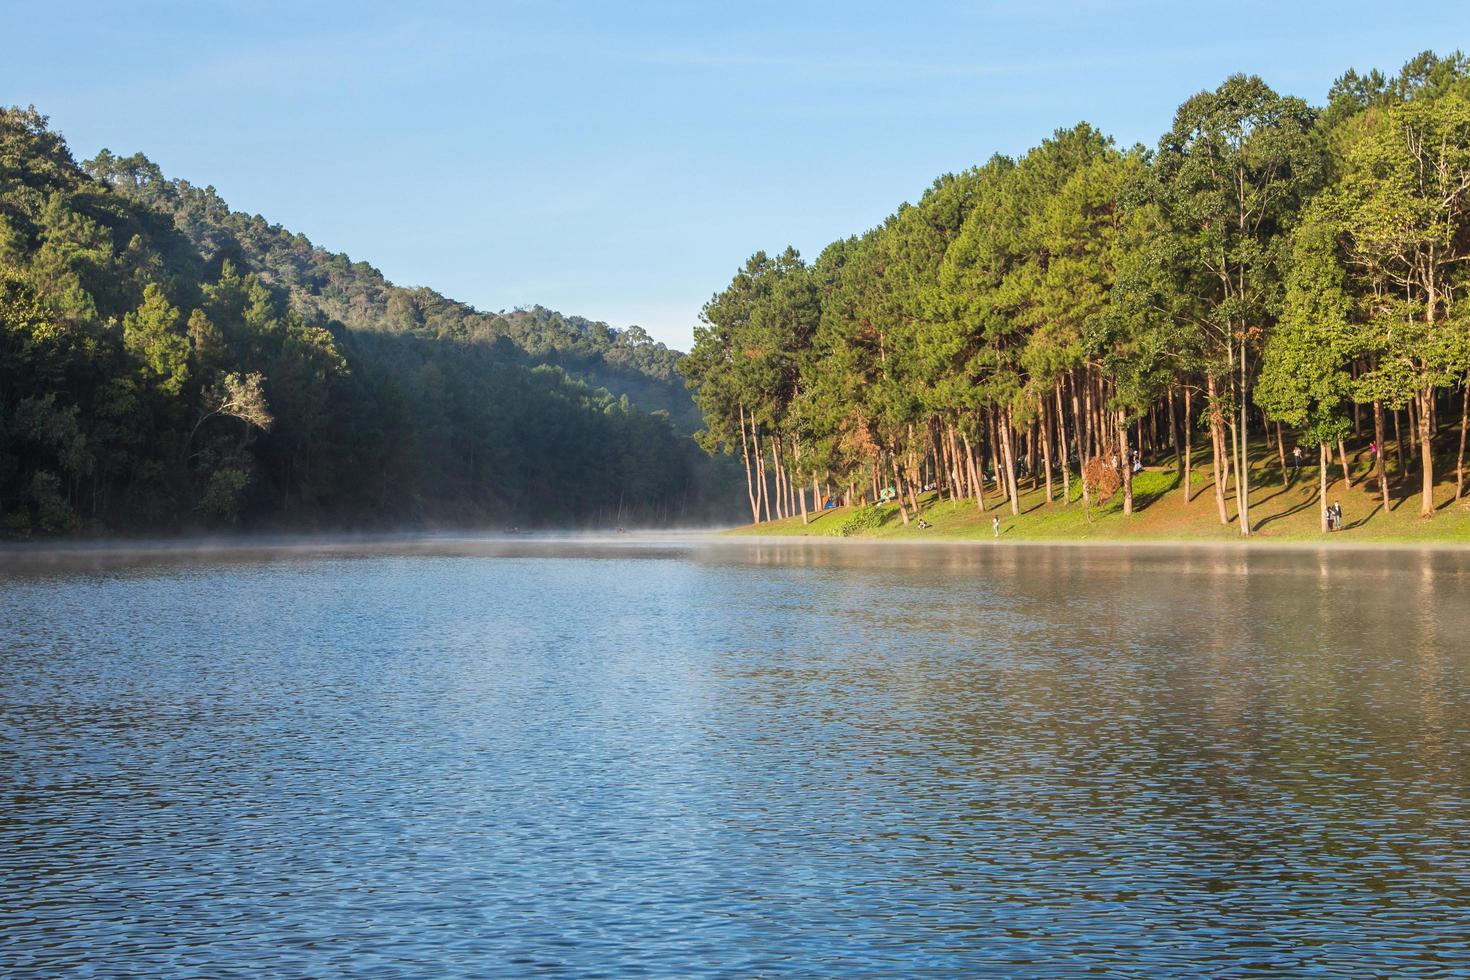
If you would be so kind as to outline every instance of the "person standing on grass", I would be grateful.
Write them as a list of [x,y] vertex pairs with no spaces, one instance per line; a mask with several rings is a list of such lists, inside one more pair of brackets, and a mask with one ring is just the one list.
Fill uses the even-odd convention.
[[998,539],[1000,531],[1000,520],[998,516],[993,516],[992,520],[993,526],[993,530],[995,538]]
[[1292,458],[1292,475],[1294,479],[1299,473],[1302,463],[1303,454],[1300,444],[1293,447]]

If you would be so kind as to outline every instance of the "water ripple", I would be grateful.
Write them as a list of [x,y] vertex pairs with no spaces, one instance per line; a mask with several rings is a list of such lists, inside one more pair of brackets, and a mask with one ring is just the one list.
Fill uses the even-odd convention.
[[165,556],[0,572],[0,973],[87,976],[423,975],[730,976],[1444,976],[1470,974],[1470,614],[1464,601],[1470,559],[1453,554],[1256,553],[1127,549],[884,548],[813,543],[441,546],[408,552]]

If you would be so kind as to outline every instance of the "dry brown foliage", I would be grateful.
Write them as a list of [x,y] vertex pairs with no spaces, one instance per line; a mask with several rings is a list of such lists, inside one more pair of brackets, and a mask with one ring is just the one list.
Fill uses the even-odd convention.
[[1094,456],[1084,464],[1083,471],[1084,485],[1089,493],[1098,501],[1106,500],[1122,486],[1121,475],[1110,457]]
[[857,458],[876,458],[879,453],[879,444],[873,432],[869,421],[853,411],[844,421],[841,444],[843,449],[849,456]]

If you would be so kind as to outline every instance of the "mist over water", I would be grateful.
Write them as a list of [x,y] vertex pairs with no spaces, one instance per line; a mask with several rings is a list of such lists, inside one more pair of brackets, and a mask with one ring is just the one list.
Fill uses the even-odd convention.
[[611,539],[453,538],[268,542],[232,551],[139,549],[0,554],[0,973],[164,976],[356,973],[395,975],[921,975],[1443,975],[1470,971],[1470,553],[875,544],[630,536]]

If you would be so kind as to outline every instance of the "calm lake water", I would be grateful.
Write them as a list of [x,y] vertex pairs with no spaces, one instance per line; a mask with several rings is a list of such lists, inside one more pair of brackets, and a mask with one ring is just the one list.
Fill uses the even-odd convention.
[[139,976],[761,975],[896,976],[1467,975],[1470,962],[1470,554],[764,543],[691,539],[598,542],[458,541],[238,554],[72,557],[54,564],[0,552],[0,974]]

